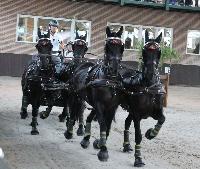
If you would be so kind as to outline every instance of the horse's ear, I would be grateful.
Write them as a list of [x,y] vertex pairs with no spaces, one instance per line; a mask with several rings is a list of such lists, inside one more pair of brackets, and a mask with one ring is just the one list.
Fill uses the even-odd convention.
[[147,29],[145,31],[145,42],[146,44],[149,40],[149,33]]
[[46,36],[48,37],[46,38],[50,38],[50,30],[48,28],[48,32]]
[[75,39],[80,39],[78,32],[78,30],[79,30],[77,25],[75,25],[76,29],[76,35]]
[[87,30],[84,38],[85,41],[87,41]]
[[121,26],[119,31],[117,32],[117,36],[121,38],[121,36],[123,32],[123,26]]
[[106,30],[107,37],[110,37],[111,35],[110,27],[108,26],[107,25]]
[[80,39],[78,32],[78,30],[76,30],[76,35],[75,39]]
[[162,31],[158,37],[157,37],[155,41],[158,43],[160,43],[162,39]]
[[37,33],[40,40],[42,37],[40,28],[38,28],[38,32]]

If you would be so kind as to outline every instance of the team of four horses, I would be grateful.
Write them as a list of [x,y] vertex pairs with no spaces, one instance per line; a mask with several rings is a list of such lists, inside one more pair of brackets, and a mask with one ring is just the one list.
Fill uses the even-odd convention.
[[[93,119],[97,119],[100,127],[100,138],[95,140],[93,144],[94,148],[100,149],[97,155],[100,161],[107,161],[108,157],[108,151],[106,143],[110,130],[112,121],[114,118],[116,110],[119,105],[129,113],[128,117],[126,118],[125,123],[123,150],[125,152],[133,151],[129,139],[129,128],[133,120],[135,131],[135,159],[134,166],[139,167],[144,166],[141,156],[141,148],[140,144],[142,140],[140,125],[140,120],[150,117],[158,121],[155,127],[148,130],[144,136],[148,139],[152,139],[157,135],[165,120],[163,113],[163,100],[165,92],[160,81],[158,67],[161,51],[159,43],[162,41],[162,33],[155,39],[150,39],[147,30],[145,33],[145,42],[142,53],[142,67],[141,71],[134,70],[121,65],[121,61],[124,50],[124,45],[121,39],[123,28],[122,26],[118,32],[112,32],[108,26],[106,32],[107,37],[105,41],[104,58],[102,62],[91,61],[83,57],[87,51],[86,36],[80,36],[76,32],[76,38],[72,45],[74,58],[62,65],[62,70],[59,77],[60,83],[56,88],[53,84],[55,77],[55,66],[52,61],[51,55],[52,45],[49,39],[49,33],[42,35],[38,32],[39,39],[36,48],[38,51],[38,60],[33,61],[29,64],[22,77],[22,89],[23,93],[21,113],[21,118],[24,119],[28,116],[27,111],[28,104],[32,104],[32,120],[31,124],[32,128],[31,133],[33,135],[39,134],[37,127],[37,118],[40,105],[48,106],[46,110],[40,113],[40,117],[44,119],[48,117],[51,111],[53,106],[64,107],[62,112],[59,116],[60,121],[66,120],[67,129],[64,134],[66,139],[71,139],[73,135],[73,127],[77,119],[79,122],[79,127],[77,131],[77,135],[85,135],[80,144],[83,148],[87,148],[90,144],[91,130],[91,123]],[[92,106],[91,112],[87,118],[85,127],[83,121],[83,114],[85,107],[85,102]]]

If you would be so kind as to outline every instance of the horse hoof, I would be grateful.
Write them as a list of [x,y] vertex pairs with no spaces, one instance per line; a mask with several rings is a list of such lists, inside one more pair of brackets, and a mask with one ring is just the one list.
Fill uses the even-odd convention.
[[26,119],[28,117],[28,113],[26,112],[20,112],[21,119]]
[[59,118],[59,122],[64,122],[65,121],[65,117],[61,116],[63,115],[61,114],[57,117]]
[[84,134],[84,130],[82,125],[82,127],[78,126],[80,127],[77,129],[77,135],[79,136],[83,136]]
[[108,152],[107,150],[100,150],[97,155],[99,160],[104,162],[108,160],[109,157]]
[[89,140],[83,139],[80,143],[82,148],[86,149],[87,148],[88,148],[90,143]]
[[69,131],[65,131],[64,135],[66,139],[69,139],[67,140],[72,139],[73,135],[74,134],[67,132]]
[[135,160],[134,165],[134,167],[142,167],[146,164],[144,163],[143,163],[142,159],[139,157],[138,156]]
[[153,130],[152,128],[151,128],[147,130],[145,134],[145,137],[150,140],[154,138],[156,136],[152,136],[151,133]]
[[133,151],[133,149],[130,144],[126,144],[125,146],[124,144],[123,152],[129,152]]
[[97,139],[93,142],[93,145],[94,149],[100,149],[99,145],[99,141],[101,140]]
[[47,116],[45,111],[42,111],[40,114],[40,118],[43,119],[45,119],[49,116]]
[[36,129],[35,129],[31,131],[31,135],[39,135],[39,131]]

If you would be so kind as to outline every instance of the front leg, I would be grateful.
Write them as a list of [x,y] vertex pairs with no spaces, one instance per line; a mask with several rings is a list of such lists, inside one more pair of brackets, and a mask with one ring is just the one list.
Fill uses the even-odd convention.
[[79,136],[83,136],[85,131],[84,130],[84,122],[83,118],[85,117],[83,117],[85,106],[84,101],[82,100],[80,100],[80,106],[81,104],[80,108],[81,107],[79,111],[78,116],[79,126],[77,130],[77,135]]
[[46,111],[42,111],[40,114],[40,118],[43,119],[45,119],[49,116],[53,106],[51,105],[49,105],[46,109]]
[[39,106],[32,105],[32,120],[31,124],[32,128],[31,135],[38,135],[39,133],[38,129],[37,128],[38,122],[37,124],[37,119],[39,108]]
[[107,128],[106,122],[105,118],[104,113],[105,108],[104,105],[103,105],[99,103],[99,105],[97,102],[97,107],[95,109],[97,114],[97,118],[100,126],[100,138],[99,140],[95,140],[96,146],[94,143],[93,145],[100,148],[100,150],[97,155],[99,160],[102,161],[107,161],[109,157],[106,144],[107,132],[106,134]]
[[72,139],[73,135],[73,127],[75,123],[75,120],[74,119],[70,119],[68,123],[67,125],[66,123],[67,127],[66,125],[67,129],[64,134],[65,138],[68,139]]
[[100,132],[100,139],[96,139],[93,144],[94,148],[99,149],[100,149],[100,150],[97,155],[99,160],[102,161],[107,161],[109,157],[107,148],[106,143],[107,139],[106,141],[106,132]]
[[130,144],[129,135],[129,130],[131,123],[133,119],[132,113],[129,113],[129,114],[125,121],[125,126],[124,135],[124,139],[123,148],[124,146],[123,150],[124,152],[128,152],[133,151],[133,149]]
[[150,140],[156,137],[158,134],[162,126],[165,121],[165,117],[162,112],[161,115],[157,118],[158,120],[157,124],[155,126],[152,130],[152,128],[148,129],[146,133],[145,132],[145,137]]
[[47,106],[46,111],[42,111],[40,114],[40,118],[43,119],[49,118],[47,117],[50,115],[53,105],[55,101],[54,95],[52,94],[55,94],[50,91],[45,91],[45,95],[47,99]]
[[135,154],[135,159],[134,166],[137,167],[141,167],[145,165],[146,164],[142,161],[141,154],[141,148],[140,144],[142,140],[142,136],[140,126],[140,120],[136,119],[134,119],[135,135],[135,144],[136,142],[135,148],[135,152],[134,156]]
[[21,119],[26,119],[28,117],[27,108],[29,103],[28,102],[28,97],[23,93],[22,99],[22,103],[20,115],[21,115]]

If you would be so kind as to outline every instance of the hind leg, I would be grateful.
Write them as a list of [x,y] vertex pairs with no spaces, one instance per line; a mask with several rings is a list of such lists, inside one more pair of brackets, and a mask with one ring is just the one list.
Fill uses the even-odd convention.
[[26,119],[28,117],[27,108],[29,103],[28,102],[28,98],[24,93],[22,97],[22,101],[21,112],[20,113],[21,119]]
[[[69,99],[70,97],[68,92],[67,91],[63,91],[61,95],[63,96],[64,106],[64,107],[62,112],[63,113],[58,116],[59,120],[59,122],[63,122],[66,120],[68,121],[66,123],[68,123],[70,117],[70,113],[69,110],[70,112],[69,108],[70,110],[69,105]],[[67,126],[69,124],[65,125]]]
[[63,109],[62,114],[61,114],[58,116],[59,120],[59,122],[64,122],[66,118],[67,119],[69,120],[69,107],[67,106],[66,105]]
[[84,137],[81,142],[80,145],[81,143],[82,148],[84,148],[84,149],[88,147],[90,143],[90,140],[89,142],[91,135],[91,123],[94,118],[96,114],[95,110],[93,109],[89,115],[88,116],[86,120],[85,132]]
[[124,146],[123,150],[124,152],[128,152],[133,151],[133,149],[130,144],[129,135],[129,130],[131,123],[133,119],[132,113],[129,113],[129,114],[125,121],[125,126],[124,135],[124,139],[123,148]]

